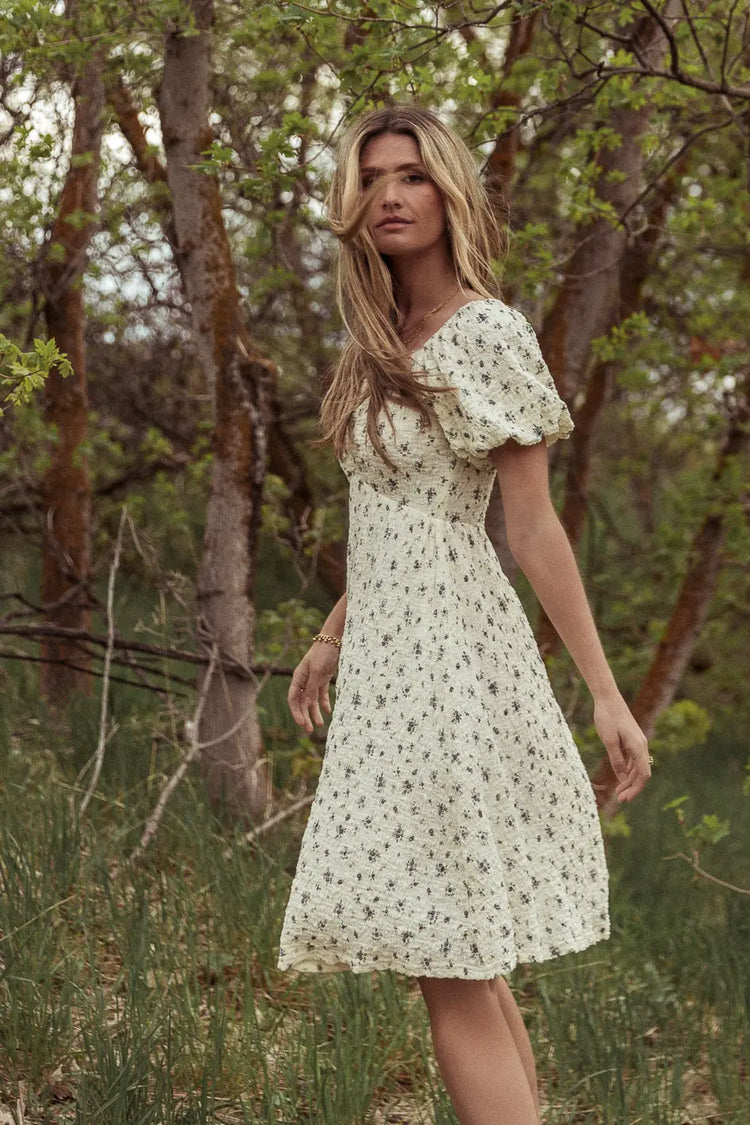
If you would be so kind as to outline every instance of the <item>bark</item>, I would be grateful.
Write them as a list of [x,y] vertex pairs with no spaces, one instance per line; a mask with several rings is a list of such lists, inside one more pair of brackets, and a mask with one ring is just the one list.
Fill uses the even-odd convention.
[[[516,126],[511,126],[498,136],[487,162],[485,180],[501,223],[507,223],[511,194],[516,172],[518,151],[520,146],[520,133]],[[498,84],[489,101],[490,109],[494,111],[505,107],[519,107],[523,95],[508,88],[508,80],[517,61],[530,50],[538,20],[538,12],[527,16],[518,16],[512,21]],[[490,497],[485,522],[485,529],[506,575],[512,583],[518,575],[518,566],[509,548],[502,500],[498,484],[495,480]],[[477,37],[472,27],[461,28],[466,42],[474,42]],[[512,293],[506,286],[504,294],[506,300],[512,303]],[[485,56],[482,66],[489,68],[491,64]]]
[[[615,212],[617,223],[604,216],[578,229],[575,249],[559,293],[541,329],[540,344],[560,394],[571,407],[575,428],[568,451],[569,458],[562,521],[574,548],[578,548],[586,516],[588,486],[594,435],[615,370],[610,364],[592,362],[592,341],[606,334],[639,306],[641,288],[648,271],[655,241],[663,224],[663,217],[641,235],[631,235],[629,229],[642,188],[644,157],[642,141],[650,122],[651,104],[647,102],[639,108],[624,107],[613,112],[608,120],[620,143],[595,154],[600,170],[597,186],[598,198]],[[630,37],[643,57],[658,62],[668,46],[661,23],[648,16],[631,25]],[[546,658],[558,650],[561,643],[550,621],[541,613],[536,637],[541,651]],[[676,0],[668,0],[663,16],[673,20],[679,6]],[[574,404],[577,394],[585,386],[584,398],[576,411]]]
[[[594,366],[587,384],[585,396],[575,415],[575,428],[569,443],[565,490],[561,521],[575,552],[579,549],[587,514],[592,460],[596,430],[616,374],[618,365],[600,360]],[[646,227],[626,248],[622,258],[619,285],[620,300],[615,322],[621,323],[641,307],[644,284],[649,275],[654,255],[662,235],[668,211],[673,201],[680,175],[684,169],[681,164],[677,172],[664,186],[657,189]],[[541,614],[537,637],[540,650],[545,657],[556,654],[561,646],[560,638],[546,615]]]
[[[125,138],[129,143],[136,161],[136,165],[149,184],[167,183],[167,171],[157,154],[151,148],[140,120],[137,109],[133,102],[130,92],[119,75],[108,75],[106,89],[108,102],[113,111],[118,124]],[[160,209],[171,210],[171,204],[165,196],[160,205]]]
[[[688,555],[687,566],[668,622],[651,663],[632,705],[633,714],[648,737],[652,737],[658,715],[672,703],[706,618],[721,569],[726,517],[725,504],[720,498],[715,504],[711,504],[694,536]],[[739,393],[736,407],[722,445],[713,476],[714,490],[720,494],[722,483],[736,457],[746,457],[750,444],[750,378],[746,380]],[[603,758],[593,779],[600,805],[608,810],[612,807],[612,797],[615,781],[608,759]]]
[[[621,140],[616,148],[604,147],[593,156],[600,170],[597,183],[597,195],[614,213],[616,220],[605,216],[595,219],[579,230],[574,251],[557,298],[546,318],[540,334],[541,347],[561,396],[571,405],[591,366],[591,341],[608,333],[615,322],[620,299],[621,266],[629,235],[629,218],[640,191],[643,160],[642,139],[649,125],[651,108],[648,101],[641,107],[615,109],[605,122]],[[662,58],[667,47],[667,39],[661,22],[647,15],[632,26],[630,36],[641,57],[654,65]],[[667,0],[661,21],[674,22],[680,11],[679,0]]]
[[[276,373],[271,363],[256,351],[243,321],[234,270],[221,212],[221,200],[216,179],[192,169],[213,140],[208,121],[210,77],[210,31],[214,16],[212,0],[190,0],[197,31],[193,34],[172,33],[167,37],[164,73],[158,98],[181,272],[190,304],[197,354],[213,397],[215,421],[213,471],[203,552],[198,578],[199,636],[247,669],[253,660],[255,615],[253,603],[257,541],[266,462],[270,388]],[[211,801],[233,815],[262,819],[270,796],[270,781],[256,709],[257,685],[255,679],[226,673],[214,676],[207,687],[200,732],[202,762]]]
[[[73,82],[72,91],[75,108],[71,158],[49,244],[60,252],[47,255],[42,267],[42,288],[47,331],[71,363],[74,374],[64,380],[56,368],[50,374],[45,387],[45,419],[54,426],[56,435],[49,465],[42,483],[43,525],[41,597],[48,624],[86,630],[90,620],[89,596],[91,487],[88,462],[82,448],[88,436],[88,402],[82,282],[89,242],[95,227],[104,99],[100,60],[89,59]],[[63,704],[74,689],[90,690],[89,656],[74,643],[63,638],[49,639],[41,644],[41,693],[50,704]]]
[[[271,399],[268,436],[268,470],[283,480],[290,493],[287,510],[291,526],[290,542],[294,549],[300,550],[303,533],[314,523],[315,501],[308,482],[304,462],[280,417],[281,406],[275,394]],[[107,96],[123,135],[130,145],[136,165],[150,185],[168,184],[167,170],[150,148],[136,108],[125,84],[118,76],[107,85]],[[345,590],[345,544],[323,545],[316,557],[316,574],[323,584],[337,599]],[[155,210],[162,215],[162,228],[175,256],[175,261],[182,278],[183,272],[169,191],[154,199]],[[318,343],[319,334],[314,315],[300,293],[302,285],[294,287],[295,310],[306,338]]]
[[[521,94],[508,88],[508,80],[512,70],[518,60],[530,50],[538,20],[539,11],[528,15],[519,16],[511,23],[508,43],[504,58],[501,80],[490,100],[491,110],[498,110],[505,107],[518,108],[522,99]],[[515,176],[520,140],[520,133],[515,124],[498,136],[487,163],[487,179],[490,186],[498,191],[501,198],[508,201]]]

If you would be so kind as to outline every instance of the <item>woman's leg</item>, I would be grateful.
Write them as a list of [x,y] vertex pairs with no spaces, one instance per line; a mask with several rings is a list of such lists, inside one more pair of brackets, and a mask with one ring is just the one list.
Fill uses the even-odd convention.
[[538,1125],[539,1118],[522,1059],[500,1003],[492,980],[471,981],[449,978],[420,978],[419,983],[429,1011],[435,1055],[447,1090],[461,1125]]
[[495,993],[521,1059],[532,1094],[537,1112],[539,1117],[539,1097],[535,1061],[531,1044],[524,1022],[514,997],[506,981],[501,977],[496,977],[492,982]]

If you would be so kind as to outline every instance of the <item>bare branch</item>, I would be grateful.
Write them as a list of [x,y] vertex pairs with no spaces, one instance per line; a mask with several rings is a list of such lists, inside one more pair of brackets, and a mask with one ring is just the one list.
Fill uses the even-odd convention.
[[720,73],[722,82],[726,81],[727,67],[727,63],[732,26],[736,10],[739,4],[739,0],[733,0],[727,17],[724,40],[722,48],[722,52],[720,68]]
[[712,77],[715,77],[695,26],[692,14],[689,10],[686,0],[681,0],[681,5],[685,19],[696,47],[707,73]]
[[[0,648],[0,659],[16,660],[20,662],[43,664],[55,663],[65,665],[75,671],[85,673],[95,678],[101,678],[103,673],[99,671],[79,665],[61,658],[43,657],[8,649]],[[177,683],[193,687],[193,681],[171,676],[169,689],[150,683],[143,679],[137,680],[131,680],[121,676],[111,675],[110,682],[139,688],[156,693],[162,696],[171,695],[184,696],[185,692],[174,690],[171,684]],[[113,663],[121,663],[142,673],[155,674],[150,668],[145,668],[133,661],[123,661],[119,662],[113,657]]]
[[715,134],[735,122],[735,116],[733,114],[722,121],[713,122],[687,137],[676,152],[672,155],[644,187],[632,203],[618,217],[618,222],[623,223],[630,213],[640,205],[648,195],[662,186],[667,172],[680,161],[687,151],[702,137],[707,134]]
[[[268,831],[311,804],[314,799],[314,795],[308,795],[282,810],[262,823],[256,828],[246,833],[242,840],[246,843],[253,843]],[[229,847],[223,854],[225,859],[230,858],[233,850]]]
[[694,858],[682,852],[665,857],[666,860],[680,859],[688,863],[692,870],[701,877],[715,884],[732,891],[746,896],[750,896],[750,888],[743,888],[721,879],[704,870],[697,862]]
[[670,56],[671,70],[672,74],[676,77],[681,73],[681,68],[678,45],[673,31],[669,23],[664,17],[649,0],[641,0],[642,5],[662,31],[667,41]]
[[750,101],[750,86],[736,86],[724,82],[710,81],[681,71],[677,73],[657,67],[625,66],[610,67],[603,63],[590,69],[574,75],[578,80],[590,78],[594,74],[603,81],[622,75],[631,75],[649,78],[660,78],[677,82],[684,86],[706,92],[744,101]]
[[[43,636],[63,636],[101,646],[106,646],[107,640],[101,636],[85,631],[40,623],[33,625],[0,624],[0,634],[22,638],[37,639]],[[162,647],[115,637],[114,648],[126,652],[137,652],[148,656],[171,659],[188,663],[203,665],[209,663],[209,658],[203,654],[177,649]],[[293,669],[288,667],[269,664],[255,664],[247,666],[224,654],[221,658],[220,665],[223,671],[245,678],[254,678],[257,674],[280,675],[292,675]],[[117,663],[117,658],[113,656],[113,661]],[[16,654],[8,653],[11,658]]]
[[[94,767],[87,791],[81,801],[78,812],[79,816],[84,815],[100,777],[107,742],[116,728],[107,735],[107,716],[109,696],[110,675],[115,638],[114,605],[114,593],[116,577],[119,567],[123,543],[123,534],[127,518],[127,508],[123,506],[120,519],[113,558],[109,573],[106,608],[107,638],[102,679],[98,742],[94,757]],[[88,765],[81,772],[75,783],[80,783]]]
[[[200,721],[219,660],[218,646],[214,645],[210,653],[208,670],[203,681],[192,720],[187,726],[190,737],[190,745],[180,764],[162,788],[157,804],[149,817],[139,842],[126,862],[129,866],[142,856],[158,830],[167,804],[189,767],[198,757],[202,749],[198,734]],[[122,868],[115,868],[111,877],[116,878]]]

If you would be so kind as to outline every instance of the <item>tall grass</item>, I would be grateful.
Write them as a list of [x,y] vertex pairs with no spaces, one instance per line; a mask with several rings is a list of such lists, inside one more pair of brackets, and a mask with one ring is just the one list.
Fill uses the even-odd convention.
[[[119,725],[90,817],[78,825],[70,804],[71,785],[95,738],[95,704],[80,706],[74,741],[64,726],[49,720],[27,692],[21,708],[6,707],[0,730],[0,1100],[17,1122],[86,1125],[200,1125],[211,1122],[275,1125],[380,1125],[456,1122],[436,1072],[422,1002],[415,984],[395,975],[307,977],[280,974],[274,967],[278,935],[303,821],[287,823],[252,847],[209,814],[198,779],[189,777],[169,807],[155,842],[140,866],[112,876],[141,832],[162,770],[173,760],[163,715],[141,716],[126,696],[117,699]],[[746,804],[736,780],[743,756],[732,739],[714,740],[710,775],[699,752],[662,763],[650,790],[631,811],[632,836],[610,840],[614,938],[582,954],[515,971],[512,981],[534,1040],[543,1092],[545,1125],[584,1122],[594,1125],[748,1125],[750,901],[695,878],[684,861],[664,859],[682,846],[675,820],[661,808],[672,797],[688,792],[695,810],[732,816],[734,830],[705,859],[719,875],[750,885]]]

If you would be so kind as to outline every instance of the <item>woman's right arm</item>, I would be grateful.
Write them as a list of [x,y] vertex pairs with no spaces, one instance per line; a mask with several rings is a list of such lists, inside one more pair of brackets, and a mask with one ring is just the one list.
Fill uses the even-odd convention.
[[[294,670],[288,694],[288,702],[291,713],[296,723],[309,733],[313,731],[313,722],[320,726],[325,722],[320,707],[330,715],[332,709],[329,694],[330,681],[338,664],[339,648],[330,642],[315,641]],[[335,605],[326,619],[319,632],[340,638],[343,634],[346,615],[347,597],[345,593]]]

